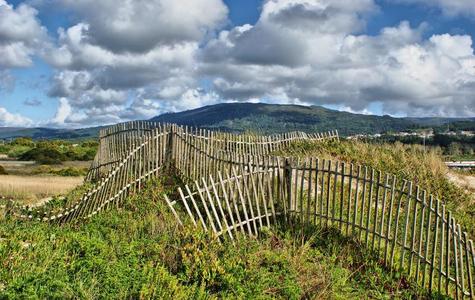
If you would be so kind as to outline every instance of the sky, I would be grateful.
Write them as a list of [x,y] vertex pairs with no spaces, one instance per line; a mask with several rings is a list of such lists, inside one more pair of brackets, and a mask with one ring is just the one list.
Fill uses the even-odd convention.
[[0,126],[76,128],[150,118],[162,113],[179,111],[225,102],[261,102],[281,104],[319,105],[330,108],[357,113],[399,116],[475,117],[475,0],[151,0],[0,0]]

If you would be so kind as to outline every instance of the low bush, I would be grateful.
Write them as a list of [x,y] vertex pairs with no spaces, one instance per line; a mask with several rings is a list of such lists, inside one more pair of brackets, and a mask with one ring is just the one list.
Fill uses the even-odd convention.
[[66,160],[66,156],[62,153],[57,150],[57,149],[45,147],[38,147],[30,150],[20,155],[19,159],[29,161],[31,160],[41,164],[45,164],[49,165],[54,164],[60,164]]
[[67,168],[61,169],[51,172],[54,174],[61,176],[84,176],[87,172],[87,170],[83,168],[69,167]]
[[22,160],[34,160],[46,164],[54,164],[63,161],[86,161],[93,160],[97,151],[98,143],[97,141],[87,141],[80,143],[74,143],[69,141],[55,140],[46,140],[34,142],[30,139],[18,139],[12,142],[0,146],[0,153],[6,154],[10,157]]

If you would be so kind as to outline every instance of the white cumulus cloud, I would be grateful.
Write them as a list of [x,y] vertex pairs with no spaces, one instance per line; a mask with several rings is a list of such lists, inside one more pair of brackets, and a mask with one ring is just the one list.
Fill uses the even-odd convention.
[[82,0],[76,1],[58,0],[61,5],[69,10],[80,20],[69,28],[59,29],[57,45],[46,56],[47,61],[58,70],[52,81],[49,95],[55,97],[65,97],[74,112],[64,122],[112,123],[127,119],[150,117],[167,107],[170,101],[178,101],[186,91],[199,86],[196,71],[197,64],[196,57],[200,44],[217,28],[226,20],[227,8],[221,0],[178,1],[174,0],[133,1],[127,0],[114,1],[110,0],[100,1]]
[[15,114],[10,112],[6,109],[4,107],[0,107],[0,126],[11,127],[27,127],[33,125],[33,121],[30,119],[19,114]]
[[46,28],[42,27],[37,17],[38,11],[27,4],[20,4],[15,8],[4,0],[0,0],[0,68],[23,67],[30,66],[32,63],[31,56],[39,49],[43,46],[47,38]]
[[360,33],[365,15],[374,11],[374,3],[370,1],[354,1],[349,7],[341,4],[345,1],[305,0],[270,0],[264,4],[261,16],[257,24],[237,27],[222,32],[203,49],[200,70],[203,75],[213,78],[213,88],[223,99],[245,101],[254,98],[269,99],[278,98],[314,104],[342,105],[354,111],[363,111],[371,102],[382,102],[384,112],[393,114],[463,116],[475,116],[475,58],[471,37],[466,35],[434,35],[427,39],[421,38],[426,24],[415,28],[405,21],[394,27],[383,28],[379,34],[372,36]]

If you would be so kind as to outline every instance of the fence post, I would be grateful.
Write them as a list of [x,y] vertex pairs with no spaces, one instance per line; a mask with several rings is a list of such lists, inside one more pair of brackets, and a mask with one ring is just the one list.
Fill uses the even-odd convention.
[[287,199],[289,210],[288,209],[289,217],[291,213],[294,208],[292,202],[292,164],[289,158],[287,157],[285,158],[284,173],[284,180],[286,187],[287,193]]
[[174,151],[174,137],[175,133],[174,126],[170,124],[169,129],[167,144],[166,154],[165,161],[166,159],[165,164],[166,168],[170,169],[173,167]]

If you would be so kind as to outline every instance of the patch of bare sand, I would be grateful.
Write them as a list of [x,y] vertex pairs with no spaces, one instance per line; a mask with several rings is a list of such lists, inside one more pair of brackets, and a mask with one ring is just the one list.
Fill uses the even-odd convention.
[[453,183],[462,188],[468,192],[472,193],[473,197],[475,197],[475,176],[462,174],[451,171],[447,173],[447,178]]

